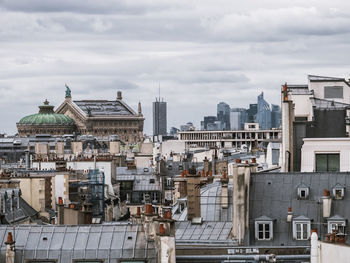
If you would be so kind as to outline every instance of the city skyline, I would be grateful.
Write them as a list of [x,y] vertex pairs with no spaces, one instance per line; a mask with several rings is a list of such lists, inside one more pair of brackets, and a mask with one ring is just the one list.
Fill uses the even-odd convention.
[[135,109],[141,100],[145,119],[145,133],[152,134],[152,101],[157,94],[159,85],[168,104],[168,127],[177,126],[192,120],[198,129],[200,118],[215,112],[217,102],[224,101],[236,107],[243,107],[263,90],[266,100],[273,104],[280,104],[280,88],[283,83],[304,83],[307,74],[343,77],[349,77],[347,55],[350,48],[346,43],[349,36],[350,20],[345,12],[350,4],[344,1],[319,1],[315,2],[295,1],[286,3],[279,1],[248,1],[238,5],[228,1],[202,1],[198,3],[194,1],[146,1],[136,4],[129,1],[104,1],[100,3],[77,1],[54,1],[44,4],[36,0],[20,1],[0,1],[0,20],[2,24],[0,31],[1,48],[0,77],[0,117],[1,121],[0,132],[16,133],[16,124],[23,116],[37,112],[37,107],[47,98],[56,108],[62,102],[65,82],[72,88],[72,95],[78,100],[91,98],[102,99],[115,98],[118,90],[122,90],[127,103]]

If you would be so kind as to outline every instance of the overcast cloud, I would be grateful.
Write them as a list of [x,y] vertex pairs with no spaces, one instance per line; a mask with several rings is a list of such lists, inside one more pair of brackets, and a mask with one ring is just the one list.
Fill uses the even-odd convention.
[[158,94],[158,86],[161,86],[161,95],[168,103],[168,128],[192,121],[197,126],[204,115],[215,115],[217,102],[224,101],[234,107],[245,107],[255,102],[259,93],[263,90],[268,103],[280,104],[280,86],[285,82],[298,84],[307,82],[307,74],[343,77],[349,78],[350,38],[350,2],[346,1],[252,0],[247,1],[217,0],[168,0],[105,0],[101,1],[85,0],[0,0],[0,132],[16,133],[16,124],[20,118],[38,111],[37,106],[47,99],[57,107],[64,101],[65,82],[71,87],[73,99],[115,99],[118,90],[122,90],[124,100],[136,110],[137,103],[141,101],[145,118],[145,132],[150,134],[152,125],[152,102]]

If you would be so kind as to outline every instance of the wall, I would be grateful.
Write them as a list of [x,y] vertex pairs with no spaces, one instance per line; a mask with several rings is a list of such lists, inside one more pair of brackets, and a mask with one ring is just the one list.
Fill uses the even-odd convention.
[[335,244],[323,242],[319,242],[319,250],[318,248],[319,254],[319,263],[338,262],[349,262],[350,252],[350,247],[345,245]]
[[312,95],[304,94],[291,94],[291,99],[293,102],[295,106],[294,109],[294,113],[295,117],[307,117],[308,119],[308,121],[312,121],[313,114],[311,101],[310,100],[311,97],[313,97]]
[[342,81],[328,81],[326,82],[310,82],[309,85],[309,90],[314,90],[314,94],[316,98],[324,99],[324,86],[343,86],[343,99],[330,99],[338,102],[350,104],[350,88],[347,84]]
[[20,182],[20,186],[22,193],[22,198],[31,206],[37,211],[40,212],[44,212],[45,210],[45,178],[17,178]]
[[317,153],[340,153],[340,172],[345,172],[350,171],[350,138],[304,138],[304,144],[301,150],[301,172],[313,172],[316,170],[315,155]]

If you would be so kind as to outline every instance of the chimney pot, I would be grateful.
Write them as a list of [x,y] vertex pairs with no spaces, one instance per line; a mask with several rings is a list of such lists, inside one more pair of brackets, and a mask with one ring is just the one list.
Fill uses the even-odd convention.
[[117,100],[122,100],[122,93],[123,92],[119,91],[117,93]]
[[324,195],[325,197],[330,196],[330,194],[328,190],[326,189],[324,189]]
[[222,176],[223,179],[227,179],[227,176],[225,171]]
[[164,219],[172,219],[172,215],[170,210],[167,210],[164,214]]
[[235,161],[237,164],[242,162],[241,161],[240,159],[236,159]]
[[254,163],[256,163],[256,158],[252,158],[252,163],[256,164]]
[[151,204],[147,204],[145,205],[146,209],[146,214],[153,214],[153,206]]
[[7,238],[5,244],[13,244],[14,243],[13,239],[12,232],[8,232]]
[[141,215],[141,208],[139,207],[137,207],[137,211],[136,215],[139,216]]
[[164,224],[160,223],[162,224],[159,224],[159,234],[164,235],[165,233],[165,231]]
[[181,177],[184,177],[184,172],[181,172]]
[[62,197],[58,197],[58,205],[63,205],[63,201]]
[[288,207],[288,212],[291,213],[292,211],[292,207]]
[[249,161],[247,160],[244,162],[247,164],[249,164]]

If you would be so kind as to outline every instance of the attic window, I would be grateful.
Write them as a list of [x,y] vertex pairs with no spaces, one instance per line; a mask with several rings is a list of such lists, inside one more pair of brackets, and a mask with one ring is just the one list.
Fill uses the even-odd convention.
[[309,188],[307,187],[298,187],[298,199],[307,199],[309,195]]
[[150,179],[149,182],[150,184],[154,184],[155,183],[155,179]]
[[273,238],[273,220],[265,216],[262,216],[262,217],[255,219],[255,238],[258,240],[272,240]]
[[144,169],[144,172],[149,172],[149,170],[146,166]]
[[333,188],[333,195],[334,199],[338,200],[342,200],[344,197],[345,189],[342,185],[338,184]]
[[310,219],[303,216],[298,216],[300,217],[296,217],[293,221],[293,238],[297,240],[306,240],[310,237],[311,227],[311,223]]
[[337,234],[345,234],[345,231],[346,223],[345,219],[337,215],[330,218],[329,218],[327,223],[328,227],[327,232],[331,234],[334,230],[335,232],[336,230]]

